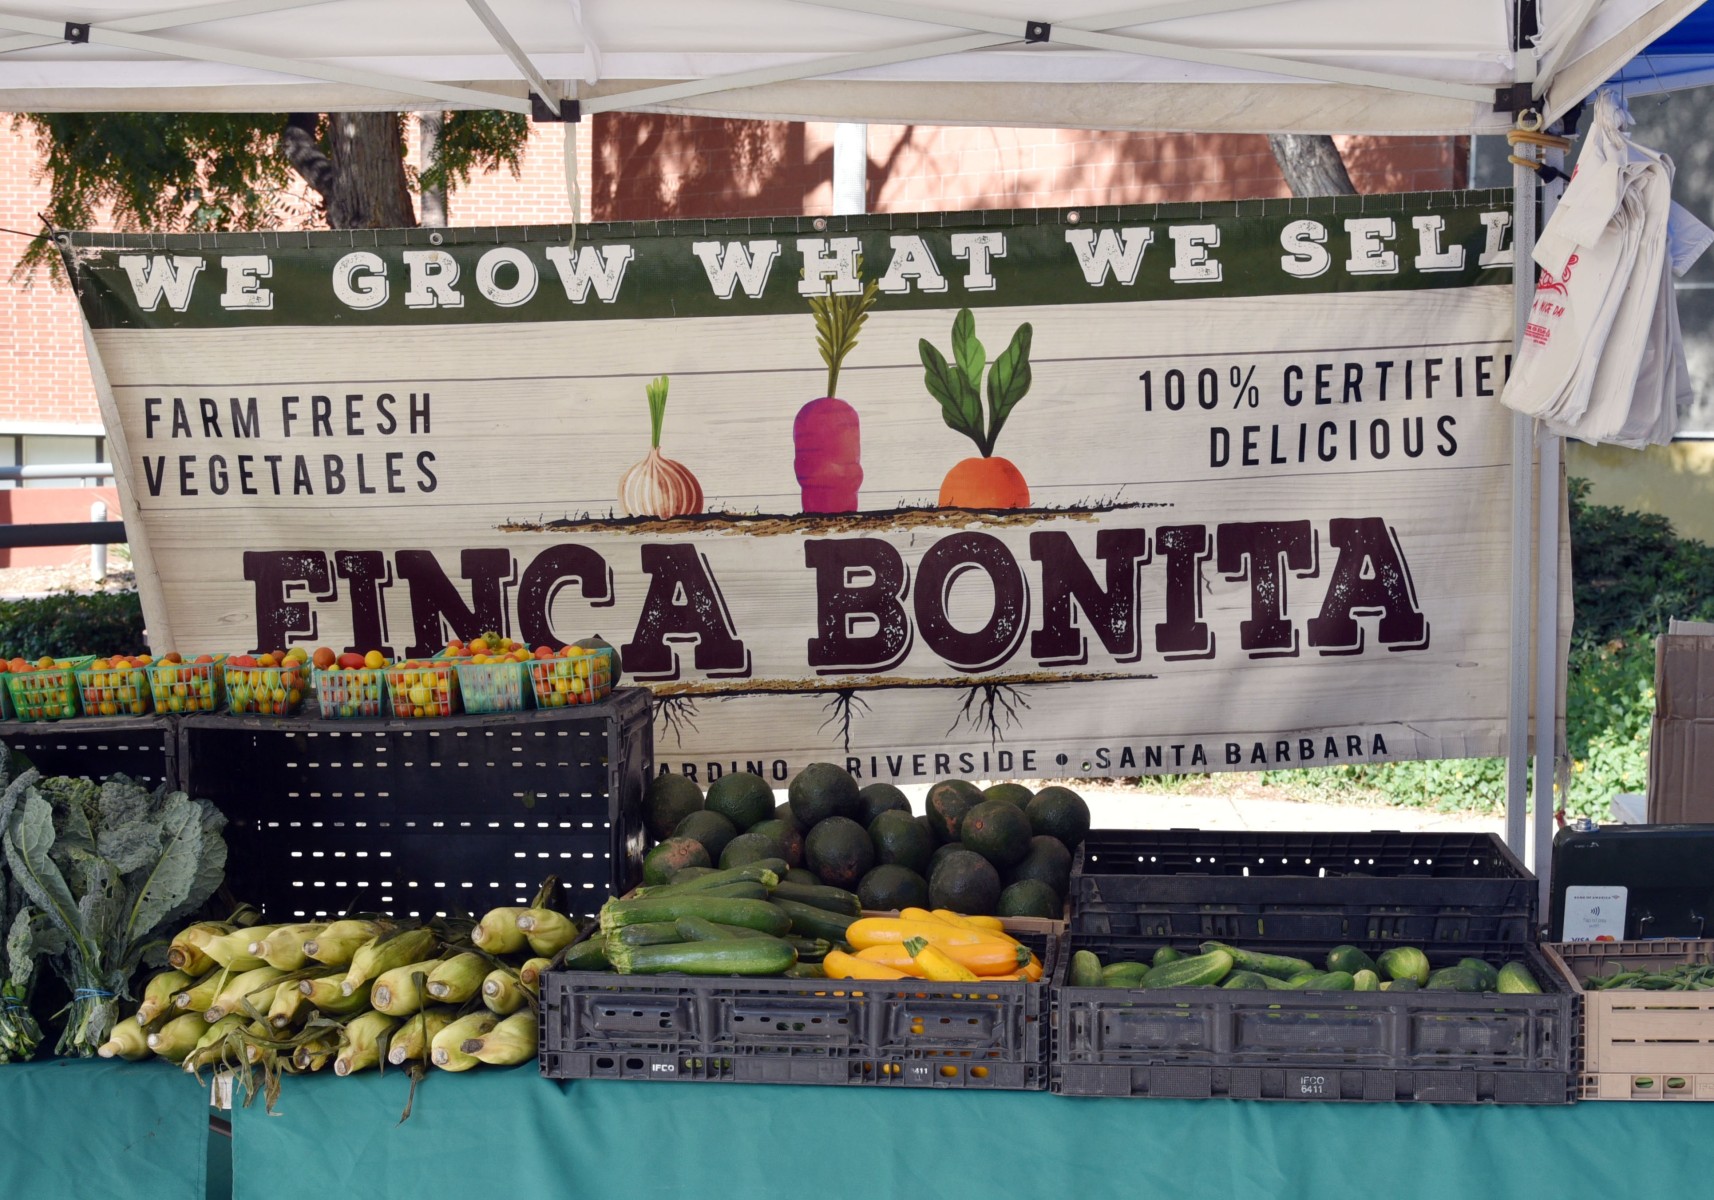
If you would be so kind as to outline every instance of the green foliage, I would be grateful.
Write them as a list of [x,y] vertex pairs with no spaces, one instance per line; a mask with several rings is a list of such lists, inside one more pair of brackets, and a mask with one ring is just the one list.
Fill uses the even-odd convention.
[[1574,574],[1575,642],[1594,646],[1640,634],[1653,635],[1663,631],[1669,618],[1714,620],[1714,547],[1676,536],[1666,517],[1588,503],[1589,482],[1573,478],[1569,490],[1571,551]]
[[925,387],[940,404],[945,425],[973,440],[984,457],[991,457],[1000,431],[1011,411],[1030,389],[1032,381],[1029,357],[1033,328],[1028,322],[1019,325],[1007,347],[994,362],[987,378],[987,425],[985,429],[981,397],[983,374],[988,365],[985,348],[975,334],[973,313],[967,308],[959,310],[952,327],[953,363],[949,364],[942,352],[926,339],[919,339],[919,356],[925,369]]
[[473,174],[497,171],[504,167],[515,177],[519,174],[522,154],[529,137],[529,120],[521,114],[495,111],[454,111],[444,115],[437,163],[419,173],[417,183],[421,190],[444,189],[450,193],[468,182]]
[[31,660],[47,655],[66,657],[88,654],[110,654],[142,649],[144,642],[143,618],[138,597],[135,592],[86,594],[66,592],[45,597],[0,601],[0,658],[22,657]]

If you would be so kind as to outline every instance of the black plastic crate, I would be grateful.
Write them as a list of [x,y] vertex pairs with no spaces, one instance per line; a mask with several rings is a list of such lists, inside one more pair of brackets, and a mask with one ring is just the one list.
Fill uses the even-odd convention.
[[[1105,961],[1149,960],[1161,941],[1071,934],[1067,939],[1055,976],[1054,1090],[1067,1095],[1090,1096],[1568,1105],[1577,1097],[1582,1027],[1576,999],[1536,946],[1499,943],[1423,948],[1436,968],[1467,955],[1499,963],[1522,958],[1544,990],[1540,995],[1441,992],[1301,992],[1203,988],[1073,988],[1065,982],[1074,951],[1091,949]],[[1244,949],[1290,954],[1318,962],[1332,946],[1250,943]],[[1373,955],[1395,942],[1355,943]]]
[[653,765],[650,697],[642,689],[622,689],[600,704],[536,711],[424,720],[329,720],[221,715],[190,717],[182,725],[180,754],[187,790],[216,804],[230,818],[228,875],[236,894],[284,920],[359,910],[425,915],[482,912],[495,905],[527,903],[545,876],[558,876],[573,914],[592,915],[608,895],[639,883],[646,838],[643,797]]
[[657,1080],[1030,1090],[1046,1090],[1049,1074],[1050,979],[1057,963],[1057,936],[1017,934],[1044,962],[1043,981],[956,983],[683,976],[554,971],[545,975],[541,1015],[541,1072],[549,1078]]
[[1532,941],[1536,927],[1537,886],[1534,878],[1497,836],[1467,833],[1198,831],[1176,830],[1092,831],[1077,854],[1072,879],[1072,929],[1086,933],[1251,943],[1260,940],[1340,943],[1384,940],[1405,943]]
[[0,743],[25,756],[45,776],[64,775],[99,780],[120,773],[152,788],[164,784],[173,789],[179,785],[177,730],[174,718],[160,716],[76,718],[55,722],[0,722]]

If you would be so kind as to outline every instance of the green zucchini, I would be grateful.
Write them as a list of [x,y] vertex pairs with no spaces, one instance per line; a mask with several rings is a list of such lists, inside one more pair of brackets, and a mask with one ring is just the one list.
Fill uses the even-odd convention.
[[834,913],[822,908],[788,899],[776,899],[772,903],[788,917],[790,932],[809,938],[819,938],[835,943],[844,941],[847,928],[858,919],[855,915]]
[[1216,949],[1194,957],[1189,957],[1151,969],[1140,986],[1146,989],[1216,985],[1221,982],[1234,968],[1234,957],[1225,949]]
[[1204,957],[1213,951],[1227,954],[1236,968],[1288,980],[1293,976],[1315,972],[1314,965],[1304,960],[1293,957],[1252,952],[1233,947],[1223,943],[1210,941],[1202,943],[1200,948]]
[[822,885],[795,884],[782,881],[772,891],[776,899],[793,901],[830,911],[855,917],[862,913],[859,896],[843,889]]
[[1437,969],[1431,972],[1422,990],[1478,993],[1485,991],[1485,980],[1479,972],[1467,967],[1454,966]]
[[740,883],[758,883],[770,888],[778,882],[779,874],[763,863],[751,863],[740,867],[721,870],[700,869],[703,873],[684,880],[687,868],[678,872],[671,883],[637,889],[633,894],[634,899],[663,897],[702,892],[729,884]]
[[801,961],[784,971],[785,977],[803,979],[826,979],[826,974],[822,964],[818,962],[812,963]]
[[769,901],[693,895],[662,897],[653,896],[631,900],[609,900],[600,912],[601,929],[607,932],[633,924],[676,920],[680,917],[695,916],[722,924],[738,925],[775,935],[785,934],[792,926],[792,917]]
[[1462,968],[1468,968],[1478,973],[1483,979],[1483,991],[1491,992],[1498,990],[1498,974],[1497,969],[1487,962],[1477,958],[1467,957],[1459,959],[1455,965]]
[[1520,961],[1512,961],[1503,965],[1497,973],[1497,991],[1504,994],[1540,994],[1542,990],[1538,982],[1525,964]]
[[1366,953],[1353,945],[1341,945],[1336,947],[1327,954],[1325,962],[1327,972],[1343,971],[1354,976],[1365,970],[1378,974],[1377,963]]
[[1249,990],[1266,990],[1270,987],[1267,977],[1254,972],[1239,970],[1233,970],[1220,985],[1224,989]]
[[1354,990],[1354,977],[1348,972],[1338,971],[1320,973],[1299,977],[1292,982],[1291,990],[1313,990],[1317,991],[1334,990],[1349,991]]
[[611,969],[605,953],[605,936],[598,932],[589,937],[574,943],[564,952],[563,969],[577,971],[607,971]]
[[686,940],[677,929],[675,920],[664,920],[627,925],[606,935],[615,943],[635,946],[640,945],[666,944]]
[[1430,966],[1426,955],[1417,947],[1395,947],[1387,950],[1380,955],[1377,961],[1379,972],[1395,980],[1406,979],[1414,980],[1420,987],[1427,984],[1430,973]]
[[673,923],[679,936],[676,941],[704,941],[737,938],[771,936],[756,930],[737,926],[717,924],[699,917],[680,917]]
[[681,973],[695,975],[737,975],[756,976],[779,975],[797,964],[796,951],[782,939],[771,938],[739,938],[646,946],[617,946],[610,953],[615,969],[624,974],[648,974]]
[[1076,987],[1104,987],[1103,967],[1098,956],[1088,950],[1079,950],[1073,956],[1068,975],[1068,985]]
[[669,880],[669,885],[685,883],[704,876],[717,873],[717,868],[711,867],[687,866],[673,872]]
[[1158,967],[1173,962],[1178,961],[1185,957],[1183,953],[1169,946],[1161,946],[1155,953],[1152,960],[1152,966]]
[[1151,969],[1148,964],[1135,961],[1122,961],[1104,965],[1102,969],[1103,985],[1109,987],[1132,988],[1141,986],[1144,979]]
[[795,934],[787,934],[785,940],[797,951],[799,963],[820,963],[836,944],[824,938],[810,938]]

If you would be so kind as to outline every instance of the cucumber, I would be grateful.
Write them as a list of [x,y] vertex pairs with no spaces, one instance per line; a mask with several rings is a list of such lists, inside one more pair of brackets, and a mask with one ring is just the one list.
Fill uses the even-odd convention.
[[728,884],[749,882],[771,887],[778,882],[780,873],[774,872],[768,864],[758,862],[724,870],[697,869],[702,872],[688,879],[684,878],[689,868],[676,872],[673,883],[637,889],[632,897],[638,899],[682,895],[702,892]]
[[1147,989],[1178,987],[1207,986],[1220,983],[1233,969],[1235,960],[1226,949],[1215,949],[1194,957],[1185,958],[1153,968],[1140,985]]
[[1355,976],[1360,972],[1366,970],[1378,974],[1378,969],[1374,960],[1362,950],[1352,945],[1342,945],[1336,947],[1327,954],[1325,965],[1328,972],[1343,971]]
[[1437,969],[1431,972],[1422,990],[1478,993],[1485,990],[1485,981],[1480,972],[1461,966],[1454,966]]
[[1497,973],[1497,991],[1503,994],[1540,994],[1542,990],[1538,982],[1525,964],[1520,961],[1512,961],[1503,965]]
[[[759,931],[742,927],[718,924],[699,917],[681,917],[673,923],[679,936],[677,941],[706,941],[748,937],[752,938],[770,936]],[[626,928],[646,928],[649,926],[631,926]]]
[[1393,947],[1382,953],[1377,960],[1379,972],[1395,980],[1408,979],[1414,980],[1420,986],[1425,986],[1431,973],[1427,956],[1417,947]]
[[1068,985],[1076,987],[1104,987],[1103,968],[1098,955],[1086,950],[1079,950],[1073,956],[1068,977]]
[[1103,986],[1111,987],[1130,988],[1139,987],[1151,968],[1148,964],[1134,961],[1123,961],[1104,965],[1102,969],[1102,978]]
[[772,903],[788,917],[790,932],[809,938],[818,938],[834,943],[844,942],[847,928],[857,920],[857,916],[830,912],[825,909],[787,899],[777,899]]
[[1399,979],[1382,982],[1379,987],[1379,991],[1402,992],[1414,992],[1422,990],[1414,979]]
[[1178,961],[1185,957],[1183,953],[1169,946],[1161,946],[1156,952],[1152,960],[1152,965],[1156,967],[1162,966],[1172,962]]
[[563,969],[577,971],[609,971],[611,967],[605,955],[605,936],[597,933],[576,943],[566,949],[563,961]]
[[653,896],[631,900],[609,900],[600,912],[601,929],[606,932],[637,923],[676,921],[679,917],[696,916],[718,923],[742,926],[778,936],[785,933],[791,928],[792,918],[770,901],[691,895],[662,897]]
[[1303,991],[1315,991],[1334,990],[1349,991],[1354,990],[1355,979],[1349,972],[1337,971],[1301,976],[1291,981],[1290,990]]
[[1293,957],[1250,952],[1217,942],[1210,941],[1202,943],[1200,948],[1204,956],[1212,952],[1221,952],[1227,954],[1236,968],[1288,980],[1293,976],[1316,972],[1314,965],[1304,960]]
[[1241,970],[1233,970],[1220,985],[1224,989],[1251,990],[1265,990],[1269,988],[1268,977],[1253,972]]
[[1498,974],[1497,969],[1487,962],[1477,958],[1466,957],[1458,960],[1456,966],[1473,970],[1483,978],[1483,991],[1496,991],[1498,987]]
[[615,943],[635,946],[673,943],[688,940],[678,931],[675,921],[666,920],[640,923],[623,927],[608,934],[609,939]]
[[1374,970],[1363,969],[1354,973],[1354,979],[1353,990],[1360,991],[1379,991],[1380,981],[1378,975]]
[[858,896],[843,889],[822,885],[809,885],[780,882],[772,891],[776,899],[789,900],[837,913],[855,917],[860,915],[862,910]]
[[[1296,990],[1292,982],[1271,976],[1253,973],[1262,979],[1264,986],[1271,990]],[[1298,978],[1308,978],[1311,976],[1305,975]]]
[[778,938],[741,938],[646,946],[617,946],[610,952],[616,969],[623,974],[648,974],[681,973],[695,975],[736,975],[755,976],[780,975],[797,964],[797,953],[789,944]]

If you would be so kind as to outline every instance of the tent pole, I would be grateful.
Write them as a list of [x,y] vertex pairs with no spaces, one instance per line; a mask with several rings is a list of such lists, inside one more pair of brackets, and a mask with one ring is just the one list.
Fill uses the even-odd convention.
[[[1509,638],[1509,694],[1507,732],[1506,843],[1524,857],[1527,843],[1526,810],[1528,794],[1531,622],[1532,609],[1533,453],[1533,420],[1519,412],[1512,416],[1510,633]],[[1514,165],[1513,243],[1515,320],[1514,355],[1520,347],[1534,293],[1535,274],[1531,257],[1536,237],[1536,192],[1540,177],[1528,168]]]

